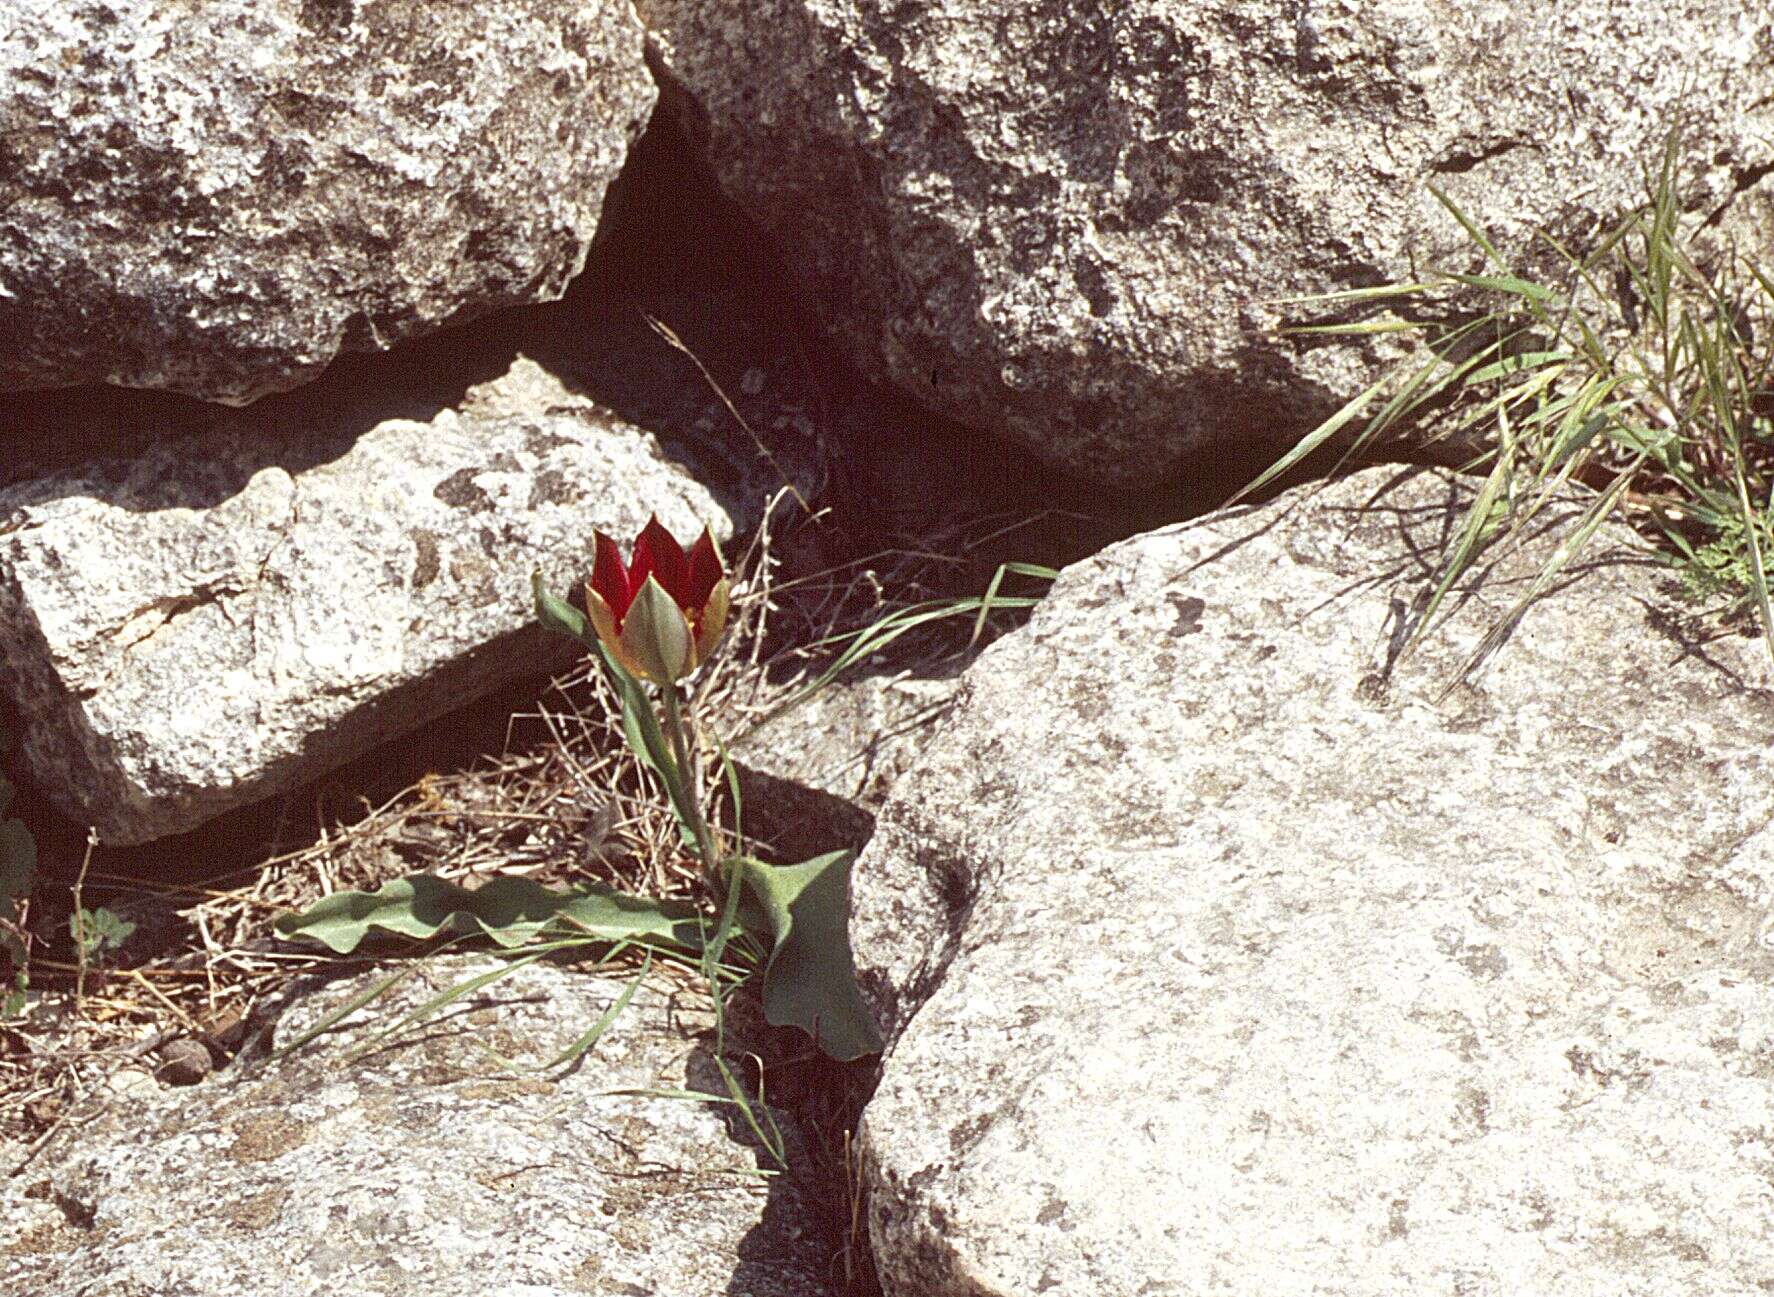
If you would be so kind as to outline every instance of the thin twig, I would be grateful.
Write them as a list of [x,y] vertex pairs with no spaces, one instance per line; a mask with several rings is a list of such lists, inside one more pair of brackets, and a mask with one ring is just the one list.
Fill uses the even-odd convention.
[[83,901],[83,889],[93,852],[99,842],[96,829],[89,827],[84,854],[80,870],[73,887],[73,909],[72,926],[75,939],[75,950],[77,965],[75,995],[75,1011],[82,1012],[88,959],[87,913]]

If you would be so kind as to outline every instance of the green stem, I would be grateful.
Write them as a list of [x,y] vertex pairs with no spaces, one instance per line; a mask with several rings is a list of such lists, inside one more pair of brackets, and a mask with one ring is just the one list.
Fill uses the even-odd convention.
[[686,737],[677,683],[668,681],[661,688],[667,731],[671,740],[686,798],[693,831],[710,884],[718,887],[721,880],[718,857],[713,840],[700,806],[697,772],[692,765]]

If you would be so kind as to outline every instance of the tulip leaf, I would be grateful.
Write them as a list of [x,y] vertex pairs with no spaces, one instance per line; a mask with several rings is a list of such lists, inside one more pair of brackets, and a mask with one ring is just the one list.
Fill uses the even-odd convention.
[[374,928],[417,939],[428,939],[448,930],[483,933],[503,948],[517,947],[541,936],[584,936],[597,940],[630,942],[695,952],[701,945],[700,923],[693,907],[639,897],[598,886],[559,894],[528,878],[499,876],[474,892],[426,874],[388,881],[375,892],[345,891],[328,896],[301,913],[281,916],[273,926],[286,939],[304,937],[319,941],[338,954],[350,953]]
[[656,774],[665,788],[678,825],[681,843],[694,849],[696,841],[687,788],[650,699],[641,683],[619,665],[611,654],[599,644],[597,650],[621,702],[623,730],[628,745],[642,765]]
[[595,643],[595,637],[591,633],[587,617],[571,604],[548,592],[544,587],[541,569],[533,570],[532,580],[537,616],[545,628],[577,639],[589,645]]
[[813,1036],[824,1053],[840,1062],[881,1051],[884,1043],[858,985],[848,931],[849,880],[856,853],[845,849],[819,856],[798,865],[778,868],[743,856],[735,862],[744,872],[751,905],[742,910],[750,927],[762,918],[774,943],[764,973],[762,996],[766,1019],[773,1025],[796,1025]]

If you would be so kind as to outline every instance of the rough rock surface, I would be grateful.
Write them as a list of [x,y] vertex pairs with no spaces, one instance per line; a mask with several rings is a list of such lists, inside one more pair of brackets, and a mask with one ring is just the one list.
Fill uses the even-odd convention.
[[[432,959],[418,975],[302,1052],[183,1090],[118,1086],[106,1113],[60,1141],[0,1190],[0,1291],[40,1297],[133,1297],[143,1293],[295,1297],[347,1292],[393,1297],[576,1297],[581,1294],[663,1297],[823,1297],[824,1257],[804,1189],[792,1176],[760,1177],[770,1158],[734,1137],[735,1128],[713,1104],[610,1094],[614,1088],[707,1088],[706,1023],[655,974],[577,1068],[511,1071],[498,1058],[532,1070],[564,1049],[625,990],[623,980],[532,963],[449,1007],[443,1016],[351,1061],[347,1052],[433,995],[493,966],[488,958]],[[284,1043],[388,974],[377,970],[302,998],[277,1026]],[[795,1141],[793,1121],[778,1113],[778,1125]]]
[[709,523],[725,539],[735,519],[648,436],[568,391],[529,361],[522,362],[426,422],[391,418],[360,432],[337,413],[317,426],[269,436],[249,414],[129,459],[103,461],[0,491],[0,684],[22,712],[22,754],[35,780],[64,811],[114,845],[162,837],[295,785],[523,674],[545,669],[573,646],[545,638],[534,622],[529,573],[539,564],[557,590],[584,578],[594,526],[627,538],[654,512],[681,536]]
[[583,263],[608,185],[650,112],[657,92],[642,60],[643,35],[628,0],[511,0],[441,5],[405,0],[223,0],[197,5],[117,0],[71,6],[0,0],[0,390],[100,382],[169,389],[236,404],[302,383],[343,349],[369,350],[482,311],[557,297]]
[[953,676],[869,676],[833,684],[762,722],[732,744],[732,756],[740,778],[748,836],[764,841],[784,860],[804,859],[839,846],[862,847],[872,834],[875,817],[897,779],[915,764],[923,748],[937,734],[959,681]]
[[897,1028],[863,1132],[876,1260],[892,1297],[1118,1293],[1394,1297],[1402,1293],[1749,1296],[1774,1286],[1774,955],[1774,697],[1761,644],[1686,626],[1661,567],[1607,548],[1622,537],[1608,531],[1476,673],[1450,690],[1459,666],[1551,547],[1549,535],[1497,560],[1455,597],[1459,616],[1418,652],[1394,663],[1404,617],[1453,531],[1449,511],[1469,490],[1427,470],[1374,469],[1325,489],[1139,536],[1067,570],[1027,628],[993,645],[969,671],[942,737],[898,784],[855,874],[858,960]]
[[1412,277],[1414,265],[1466,269],[1472,246],[1425,189],[1434,182],[1518,253],[1540,226],[1578,249],[1594,242],[1599,223],[1643,199],[1643,175],[1679,116],[1694,176],[1682,199],[1696,215],[1711,215],[1774,165],[1774,110],[1764,92],[1774,72],[1774,11],[1727,0],[1582,1],[1553,5],[1326,0],[1089,1],[765,0],[739,5],[639,0],[669,82],[664,100],[703,142],[724,185],[786,251],[818,311],[866,372],[893,380],[939,412],[1019,440],[1052,460],[1123,485],[1145,484],[1209,443],[1299,433],[1370,381],[1379,347],[1305,346],[1273,336],[1278,299]]

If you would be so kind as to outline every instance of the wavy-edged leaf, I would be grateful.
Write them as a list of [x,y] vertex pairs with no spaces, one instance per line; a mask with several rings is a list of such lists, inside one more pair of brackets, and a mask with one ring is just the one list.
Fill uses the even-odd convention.
[[505,949],[523,945],[546,933],[557,936],[569,933],[610,942],[624,941],[694,952],[700,948],[700,927],[695,909],[686,905],[659,901],[597,887],[559,894],[530,879],[511,876],[496,878],[474,892],[427,874],[389,881],[375,892],[347,891],[329,895],[304,912],[281,916],[274,925],[280,937],[314,939],[340,955],[351,952],[374,928],[420,940],[448,931],[484,934]]
[[796,866],[776,867],[745,857],[734,862],[744,873],[747,889],[767,923],[774,943],[764,973],[762,996],[766,1019],[773,1025],[794,1025],[810,1033],[828,1056],[842,1062],[881,1051],[884,1042],[858,986],[848,930],[850,873],[856,854],[849,849],[824,854]]

